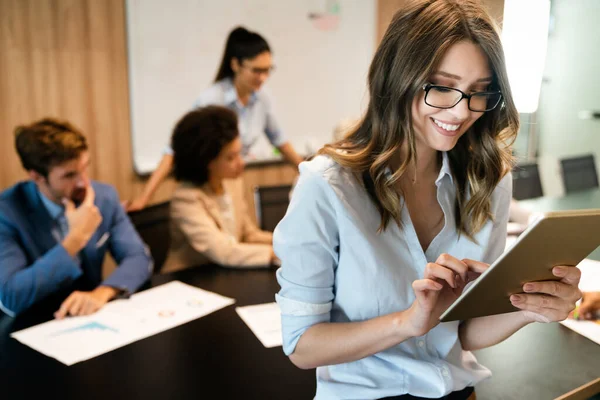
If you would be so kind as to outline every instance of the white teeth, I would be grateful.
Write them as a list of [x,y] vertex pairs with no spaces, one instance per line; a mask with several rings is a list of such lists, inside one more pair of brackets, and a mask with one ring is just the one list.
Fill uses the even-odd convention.
[[448,131],[456,131],[460,126],[461,125],[456,125],[446,124],[439,121],[435,119],[433,119],[434,123],[440,127]]

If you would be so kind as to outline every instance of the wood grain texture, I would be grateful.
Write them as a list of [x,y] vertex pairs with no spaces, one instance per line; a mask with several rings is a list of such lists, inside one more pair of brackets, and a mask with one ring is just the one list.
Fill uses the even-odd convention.
[[566,394],[556,398],[555,400],[593,400],[590,397],[597,394],[600,394],[600,377],[567,393]]
[[[377,5],[377,22],[376,43],[378,44],[381,40],[388,26],[397,10],[410,1],[411,0],[378,0]],[[504,0],[481,0],[497,23],[501,26],[502,22],[504,5]]]

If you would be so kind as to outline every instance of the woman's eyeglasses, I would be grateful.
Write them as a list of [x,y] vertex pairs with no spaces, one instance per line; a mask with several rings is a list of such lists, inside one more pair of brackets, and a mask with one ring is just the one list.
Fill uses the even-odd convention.
[[260,75],[264,74],[269,75],[275,71],[275,66],[273,65],[267,68],[261,68],[253,67],[246,65],[242,64],[241,67],[244,68],[249,69],[252,73],[256,75]]
[[458,89],[449,87],[426,83],[422,88],[425,92],[425,103],[432,107],[443,109],[447,109],[452,108],[458,104],[465,97],[468,101],[468,109],[475,112],[483,112],[492,110],[500,104],[502,97],[502,93],[498,91],[476,92],[471,94],[467,94]]

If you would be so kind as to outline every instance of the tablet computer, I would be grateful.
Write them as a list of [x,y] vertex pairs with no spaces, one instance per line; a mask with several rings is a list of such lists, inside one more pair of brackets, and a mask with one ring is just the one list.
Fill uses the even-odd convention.
[[474,282],[460,296],[440,317],[441,322],[470,319],[476,317],[506,313],[520,310],[512,305],[509,298],[512,294],[523,293],[523,286],[526,282],[562,279],[552,275],[552,267],[560,265],[576,265],[580,262],[600,245],[600,209],[552,212],[545,213],[521,234],[512,247],[506,251]]

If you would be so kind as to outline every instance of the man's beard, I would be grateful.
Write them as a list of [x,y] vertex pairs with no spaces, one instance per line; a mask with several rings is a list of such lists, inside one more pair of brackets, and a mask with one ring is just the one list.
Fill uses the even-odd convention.
[[49,185],[47,186],[55,199],[56,199],[58,203],[62,203],[63,198],[67,198],[73,202],[77,206],[81,204],[85,198],[86,194],[86,187],[80,188],[74,188],[70,195],[68,197],[56,191]]
[[86,188],[84,187],[81,188],[77,187],[79,188],[75,188],[71,194],[71,199],[74,203],[78,205],[82,203],[85,198],[86,194]]

